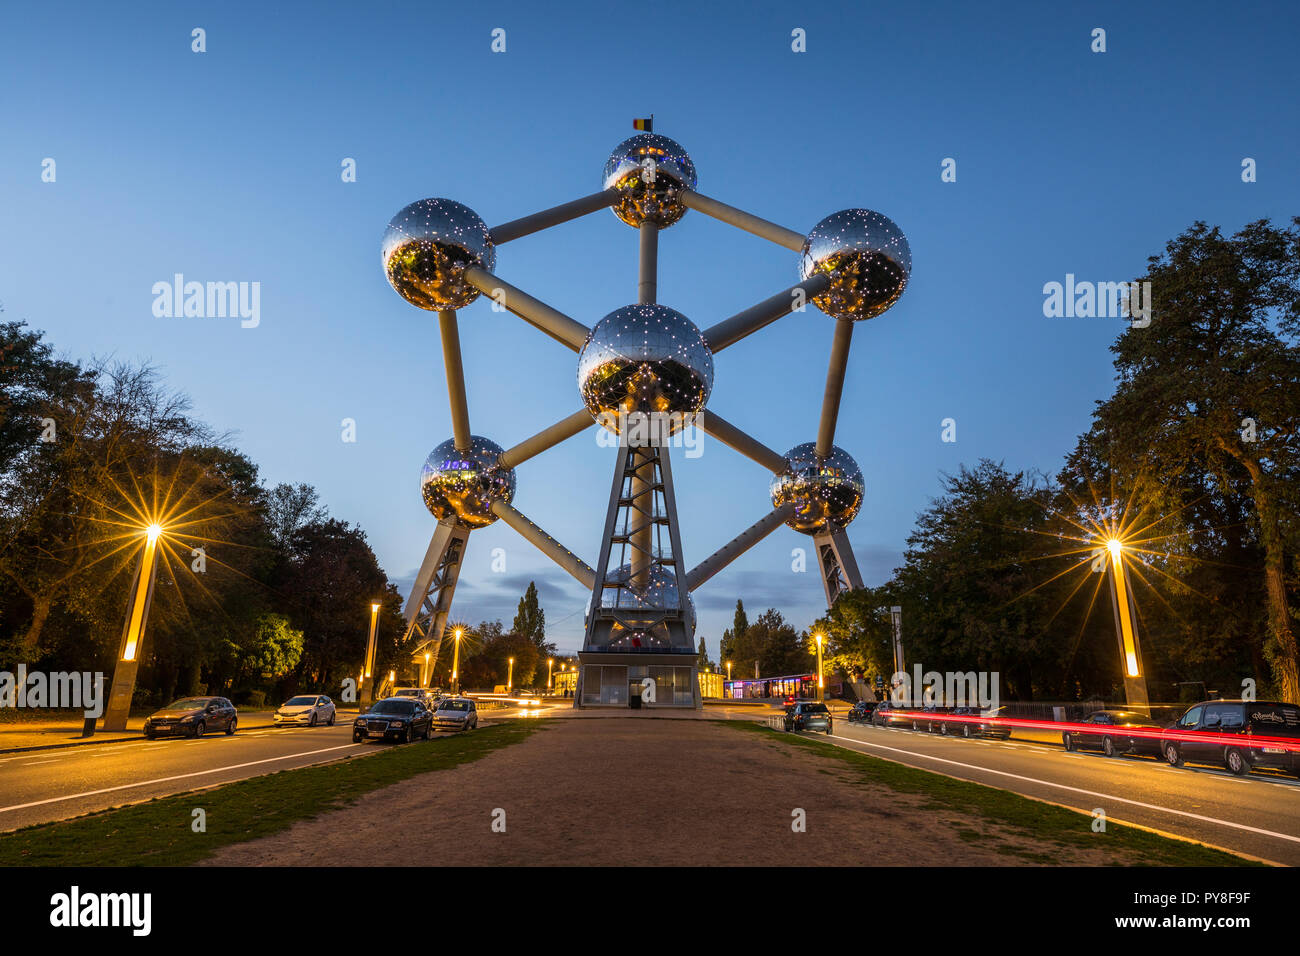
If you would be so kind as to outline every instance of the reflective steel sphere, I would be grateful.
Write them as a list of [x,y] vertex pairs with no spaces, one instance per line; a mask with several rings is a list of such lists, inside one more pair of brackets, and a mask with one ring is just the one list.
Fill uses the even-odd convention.
[[[638,228],[644,220],[666,227],[680,220],[687,209],[673,194],[678,187],[695,190],[697,179],[694,164],[680,144],[667,137],[652,133],[641,133],[626,140],[614,149],[604,168],[603,189],[618,188],[622,194],[621,200],[612,207],[616,215],[625,223]],[[646,183],[644,174],[647,158],[654,172],[654,182]]]
[[811,535],[845,528],[857,515],[864,499],[865,487],[860,468],[848,454],[837,446],[833,446],[830,456],[824,460],[817,459],[815,441],[794,446],[787,454],[787,470],[771,478],[770,493],[774,508],[788,502],[795,505],[794,515],[785,522],[794,530]]
[[479,436],[471,436],[471,449],[464,453],[457,450],[453,439],[446,440],[431,452],[422,470],[421,491],[426,507],[439,520],[453,518],[470,529],[485,527],[497,519],[490,506],[494,500],[501,499],[508,503],[512,500],[516,485],[515,469],[498,466],[497,459],[504,449],[490,440]]
[[806,279],[817,273],[827,273],[832,279],[830,290],[812,300],[821,310],[832,317],[858,320],[872,318],[886,311],[901,295],[910,277],[911,257],[908,241],[897,225],[886,216],[867,209],[848,209],[830,215],[816,225],[805,240],[800,267],[801,278]]
[[[664,609],[677,607],[679,594],[673,570],[661,565],[650,565],[647,586],[643,589],[632,588],[630,583],[618,589],[608,588],[603,592],[602,607],[626,610],[647,610],[647,627],[628,626],[624,629],[615,628],[608,647],[633,650],[644,647],[669,647],[665,629],[654,622],[655,613]],[[696,609],[689,591],[686,596],[686,633],[693,637],[696,627]],[[610,579],[629,583],[632,569],[626,564],[610,574]]]
[[712,354],[699,328],[681,313],[660,304],[631,304],[611,313],[594,326],[578,358],[578,384],[583,399],[594,418],[617,433],[621,416],[634,412],[692,414],[704,408],[711,390],[714,367]]
[[448,199],[431,198],[415,202],[403,208],[389,223],[382,243],[382,257],[388,281],[401,296],[417,307],[431,311],[460,309],[470,304],[481,293],[464,280],[464,270],[472,264],[489,271],[495,267],[496,253],[487,226],[475,212],[462,204]]

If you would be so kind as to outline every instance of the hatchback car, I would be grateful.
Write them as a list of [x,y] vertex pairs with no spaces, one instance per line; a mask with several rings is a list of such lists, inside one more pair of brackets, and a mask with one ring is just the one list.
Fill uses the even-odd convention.
[[222,730],[227,735],[234,734],[237,726],[237,710],[229,700],[223,697],[191,697],[177,700],[146,718],[144,725],[144,736],[151,740],[161,736],[186,736],[194,738],[202,737],[209,730]]
[[353,740],[356,744],[366,739],[395,740],[400,743],[409,742],[417,736],[426,740],[430,738],[432,730],[432,713],[419,701],[404,697],[394,697],[381,700],[373,704],[368,711],[355,719],[353,727]]
[[1257,768],[1280,769],[1300,776],[1300,754],[1293,748],[1300,744],[1300,705],[1271,701],[1219,701],[1206,701],[1189,708],[1167,731],[1168,735],[1160,741],[1161,753],[1171,766],[1180,766],[1185,762],[1222,765],[1235,775],[1243,775]]
[[829,736],[832,732],[832,717],[824,703],[816,702],[800,702],[787,712],[784,718],[784,727],[787,732],[821,730]]
[[1131,753],[1160,757],[1160,740],[1153,734],[1127,737],[1124,733],[1125,728],[1137,728],[1149,731],[1159,730],[1161,726],[1143,714],[1118,710],[1095,711],[1080,723],[1087,725],[1088,730],[1063,732],[1062,737],[1065,750],[1100,750],[1109,758]]
[[328,696],[309,694],[296,696],[288,700],[275,712],[273,719],[275,726],[303,725],[312,727],[322,724],[333,726],[336,719],[336,708],[334,703]]
[[467,698],[445,698],[438,703],[433,719],[434,728],[438,730],[469,730],[477,728],[478,715],[475,702]]

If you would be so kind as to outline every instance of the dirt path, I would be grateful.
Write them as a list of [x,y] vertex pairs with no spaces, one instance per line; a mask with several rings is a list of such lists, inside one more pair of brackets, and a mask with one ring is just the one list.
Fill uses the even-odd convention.
[[[1043,853],[1043,848],[1014,833],[987,834],[985,821],[934,808],[927,797],[868,788],[834,762],[785,745],[778,734],[765,739],[711,721],[554,720],[523,742],[470,764],[413,778],[368,795],[360,804],[297,824],[282,834],[226,848],[208,861],[207,865],[530,865],[776,865],[788,863],[944,865],[1026,865],[1026,855]],[[1052,848],[1051,864],[1116,863],[1107,853]],[[806,832],[792,832],[793,810],[806,811]],[[494,810],[504,809],[506,832],[493,832]]]

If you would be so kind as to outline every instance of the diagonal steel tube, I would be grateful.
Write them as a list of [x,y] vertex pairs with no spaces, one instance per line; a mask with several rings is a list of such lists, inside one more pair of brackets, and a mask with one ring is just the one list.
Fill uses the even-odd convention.
[[511,505],[497,498],[492,505],[492,511],[560,567],[571,575],[589,590],[594,590],[596,583],[596,575],[594,570]]
[[456,311],[438,311],[442,346],[450,405],[455,448],[460,452],[469,452],[471,445],[471,435],[467,405],[466,391]]
[[711,410],[706,410],[697,416],[696,423],[704,431],[738,452],[777,474],[784,472],[788,463],[784,457],[761,443]]
[[690,208],[797,252],[802,252],[805,240],[804,235],[753,215],[737,208],[688,189],[682,189],[677,192],[683,204]]
[[828,458],[832,450],[854,324],[851,319],[837,319],[829,362],[816,448],[817,456],[822,459]]
[[582,408],[531,437],[504,451],[498,458],[498,464],[504,467],[512,468],[579,433],[595,423],[588,409]]
[[464,273],[465,280],[484,294],[494,298],[499,298],[505,308],[573,350],[578,351],[582,348],[590,331],[587,327],[513,286],[491,273],[477,266],[468,266]]
[[786,503],[774,509],[737,536],[733,540],[716,551],[688,573],[686,579],[688,589],[693,591],[712,577],[790,518],[794,511],[794,504]]
[[739,313],[712,326],[704,332],[705,339],[715,353],[783,317],[829,288],[830,280],[827,275],[819,273],[798,284],[778,293]]
[[492,243],[499,245],[575,219],[610,206],[617,200],[621,193],[613,187],[500,225],[489,230]]

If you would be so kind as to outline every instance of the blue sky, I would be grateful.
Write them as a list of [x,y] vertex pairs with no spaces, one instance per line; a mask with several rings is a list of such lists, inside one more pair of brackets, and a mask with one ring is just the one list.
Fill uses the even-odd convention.
[[[461,200],[493,225],[597,190],[606,156],[645,114],[693,155],[701,191],[802,232],[839,208],[866,206],[892,217],[910,238],[913,282],[893,310],[856,328],[837,440],[863,467],[868,499],[849,535],[868,583],[886,580],[943,471],[986,457],[1053,472],[1113,383],[1109,352],[1120,320],[1044,318],[1042,285],[1065,278],[1123,282],[1196,218],[1233,230],[1253,219],[1300,213],[1295,49],[1300,19],[1293,4],[795,4],[428,4],[168,3],[6,5],[0,17],[0,302],[72,355],[149,359],[259,466],[265,482],[313,482],[334,515],[362,525],[390,577],[408,586],[434,527],[417,491],[424,456],[451,432],[435,315],[410,307],[386,285],[378,255],[383,226],[403,204],[432,195]],[[472,430],[508,446],[578,408],[574,353],[480,301],[461,313]],[[833,322],[810,307],[720,354],[710,406],[780,451],[815,437]],[[587,325],[636,298],[636,234],[606,211],[500,248],[498,273]],[[795,282],[797,255],[692,212],[661,236],[659,298],[705,327]],[[584,596],[576,584],[500,523],[473,535],[455,606],[464,619],[509,618],[526,582],[537,579],[554,638],[566,651],[579,647]],[[595,560],[614,459],[590,431],[520,467],[515,504],[590,563]],[[674,463],[688,567],[768,510],[766,472],[707,438],[702,457]],[[792,573],[790,551],[811,541],[783,528],[697,592],[701,631],[713,652],[738,595],[753,614],[774,605],[802,627],[824,608],[816,573]],[[152,286],[180,271],[190,280],[260,282],[262,320],[154,318]],[[1241,182],[1242,158],[1257,160],[1258,182]],[[206,29],[207,53],[191,53],[192,28]],[[1106,29],[1107,52],[1090,52],[1092,28]],[[939,440],[943,418],[957,419],[957,442]],[[357,160],[357,183],[340,181],[343,158]],[[357,442],[341,441],[341,419],[356,419]],[[791,52],[792,29],[806,30],[807,53]],[[957,182],[940,182],[945,157],[957,160]],[[506,29],[506,53],[490,52],[495,27]],[[56,160],[57,182],[40,181],[44,158]],[[506,573],[491,572],[491,552],[505,548]]]

